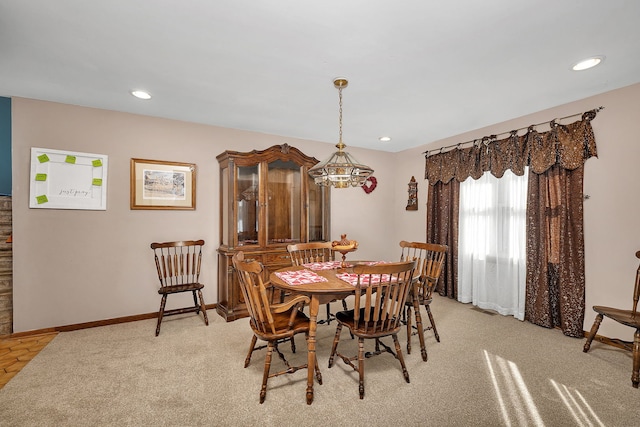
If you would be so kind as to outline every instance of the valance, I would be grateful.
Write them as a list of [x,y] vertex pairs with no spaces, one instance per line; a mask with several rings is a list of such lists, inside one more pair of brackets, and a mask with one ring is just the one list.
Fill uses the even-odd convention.
[[531,171],[537,174],[543,173],[556,164],[567,170],[574,170],[582,165],[590,157],[597,157],[595,139],[590,122],[596,115],[598,110],[592,110],[582,114],[582,119],[567,125],[558,124],[555,120],[549,122],[550,130],[543,132],[537,132],[534,125],[530,126],[524,135],[518,135],[518,131],[511,131],[508,137],[499,140],[494,136],[484,137],[467,148],[460,148],[460,144],[451,150],[431,155],[426,154],[425,177],[432,186],[439,182],[447,183],[454,178],[460,183],[468,178],[479,179],[487,170],[499,179],[507,169],[519,176],[524,174],[525,166],[529,166]]

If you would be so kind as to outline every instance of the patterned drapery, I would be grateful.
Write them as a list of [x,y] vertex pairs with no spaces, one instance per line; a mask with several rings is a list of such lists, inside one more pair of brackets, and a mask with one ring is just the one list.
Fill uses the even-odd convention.
[[470,177],[477,179],[488,171],[500,179],[508,168],[517,175],[524,175],[525,166],[529,166],[529,180],[527,204],[527,287],[525,307],[525,319],[545,327],[560,327],[565,335],[583,337],[584,299],[585,289],[583,211],[583,174],[585,160],[597,155],[595,139],[590,121],[596,117],[597,109],[583,113],[581,120],[565,125],[550,121],[550,130],[538,133],[532,125],[523,136],[513,130],[507,138],[498,140],[494,137],[485,137],[467,148],[456,147],[448,151],[426,156],[425,177],[429,183],[427,210],[427,241],[448,245],[450,249],[446,270],[438,289],[439,294],[457,298],[457,273],[458,209],[459,183]]

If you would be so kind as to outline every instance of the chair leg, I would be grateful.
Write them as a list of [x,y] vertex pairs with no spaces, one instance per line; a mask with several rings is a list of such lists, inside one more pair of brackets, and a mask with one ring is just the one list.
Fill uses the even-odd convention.
[[201,290],[198,290],[198,294],[200,302],[200,304],[199,306],[201,311],[202,311],[206,326],[207,324],[207,327],[209,323],[207,313],[206,307],[204,302],[203,297]]
[[426,305],[425,307],[429,318],[430,323],[432,328],[437,342],[440,342],[440,339],[433,316],[430,309],[430,305]]
[[[341,300],[342,306],[344,311],[346,311],[348,310],[348,306],[345,298]],[[353,338],[354,340],[354,335],[352,331],[350,329],[349,332],[352,340]]]
[[592,326],[586,341],[583,348],[583,352],[588,352],[590,348],[590,346],[598,330],[603,318],[603,314],[598,314],[595,319],[594,323]]
[[[318,384],[322,385],[322,376],[319,367],[318,359],[316,356],[315,361],[315,369],[316,379],[318,382]],[[309,337],[308,332],[306,335],[307,346]],[[292,339],[293,341],[293,336]]]
[[330,305],[328,302],[326,305],[326,314],[327,318],[326,322],[329,326],[332,319],[331,318]]
[[411,354],[411,347],[412,325],[412,311],[411,306],[407,306],[405,309],[405,318],[407,334],[407,344],[406,346],[407,350],[407,354]]
[[263,376],[263,380],[260,393],[260,404],[264,403],[266,397],[267,387],[267,383],[269,376],[270,367],[271,363],[272,353],[274,349],[274,345],[273,341],[268,343],[266,358],[265,356],[265,362]]
[[414,310],[416,321],[416,325],[420,344],[421,354],[423,361],[427,361],[428,359],[424,335],[424,330],[420,308],[418,301],[414,301],[413,306],[414,306]]
[[364,339],[360,337],[358,339],[358,361],[359,383],[359,398],[362,399],[364,398]]
[[255,348],[255,346],[257,342],[257,338],[254,334],[252,338],[248,353],[245,359],[244,368],[247,368],[249,365],[251,360],[252,354]]
[[632,385],[634,388],[638,388],[640,381],[640,329],[636,329],[634,334],[633,353],[633,362],[632,381]]
[[160,332],[161,323],[163,318],[166,303],[167,295],[168,294],[163,294],[162,297],[161,302],[160,309],[158,313],[158,318],[156,331],[155,335],[158,336]]
[[397,334],[392,335],[395,346],[397,359],[399,360],[401,365],[404,377],[407,383],[410,383],[410,380],[408,371],[405,364],[398,338],[397,339]]
[[329,359],[328,366],[330,368],[333,366],[334,362],[335,355],[337,350],[338,343],[340,338],[340,334],[342,329],[342,324],[340,323],[339,322],[336,328],[336,334],[335,334]]
[[201,308],[197,298],[196,291],[197,290],[193,290],[192,293],[192,295],[194,303],[194,307],[196,310],[196,314],[199,314],[199,312]]

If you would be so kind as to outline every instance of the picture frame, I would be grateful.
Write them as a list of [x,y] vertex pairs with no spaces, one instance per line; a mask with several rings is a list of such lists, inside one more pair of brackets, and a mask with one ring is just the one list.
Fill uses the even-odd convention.
[[135,210],[147,209],[154,210],[196,210],[196,164],[188,163],[132,158],[130,165],[130,209]]
[[103,210],[107,210],[107,183],[108,155],[45,148],[31,147],[31,164],[29,185],[30,189],[29,208],[36,209]]

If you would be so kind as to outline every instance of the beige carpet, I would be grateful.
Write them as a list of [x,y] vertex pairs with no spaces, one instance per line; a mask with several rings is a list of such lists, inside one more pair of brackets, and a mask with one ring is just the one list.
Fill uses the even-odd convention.
[[[242,369],[251,334],[246,318],[227,324],[211,310],[209,327],[196,316],[167,318],[159,338],[154,336],[155,324],[153,320],[61,333],[0,392],[0,426],[240,426],[273,425],[331,426],[336,425],[363,426],[393,425],[448,426],[628,426],[640,423],[640,390],[630,387],[631,353],[595,342],[588,354],[581,353],[584,340],[565,337],[561,333],[497,315],[491,315],[437,296],[433,306],[442,342],[436,343],[432,333],[427,333],[429,362],[422,362],[416,337],[412,354],[405,355],[412,383],[405,383],[396,360],[386,354],[365,360],[365,399],[358,400],[357,374],[340,361],[330,369],[326,368],[334,326],[319,325],[318,353],[324,384],[315,386],[315,402],[309,406],[305,402],[306,371],[271,379],[265,404],[258,404],[264,351],[255,354],[250,368]],[[295,360],[306,360],[303,339],[299,339]],[[341,346],[357,347],[344,330]]]

